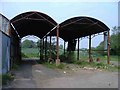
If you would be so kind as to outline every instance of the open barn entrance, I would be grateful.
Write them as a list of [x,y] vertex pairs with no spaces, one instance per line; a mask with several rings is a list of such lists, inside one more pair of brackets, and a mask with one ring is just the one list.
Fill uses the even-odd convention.
[[[32,35],[36,36],[40,39],[44,41],[45,37],[43,37],[57,25],[57,24],[52,18],[45,14],[39,12],[33,11],[35,12],[27,12],[20,14],[15,17],[10,21],[11,23],[12,31],[16,31],[13,33],[11,33],[11,35],[14,39],[14,41],[12,42],[17,43],[17,47],[18,45],[19,47],[21,43],[19,42],[21,41],[23,37],[30,35]],[[19,55],[19,59],[20,57],[19,61],[21,61],[23,57],[22,56],[22,55],[27,58],[34,58],[34,56],[35,55],[36,55],[35,57],[37,57],[38,58],[39,56],[39,60],[42,60],[43,58],[43,57],[41,58],[41,53],[44,51],[41,49],[44,49],[45,46],[43,44],[42,46],[44,46],[44,47],[40,47],[39,45],[39,52],[32,50],[29,51],[29,50],[25,50],[29,52],[29,55],[24,55],[22,52],[21,55]],[[14,33],[18,38],[17,40],[14,35]],[[14,57],[18,57],[17,53],[16,55],[15,53],[16,56]],[[16,51],[19,52],[20,52],[20,48],[19,50]],[[31,46],[29,46],[29,48],[30,50]],[[26,52],[23,50],[22,50],[22,51]],[[30,53],[31,51],[32,53],[32,54]],[[16,47],[16,46],[12,46],[15,47]]]
[[24,37],[21,39],[21,56],[22,60],[32,60],[30,59],[35,60],[39,60],[40,58],[40,54],[39,41],[40,39],[37,37],[33,35],[29,35]]
[[[55,36],[56,38],[55,47],[55,51],[54,51],[56,54],[54,58],[54,62],[56,62],[56,65],[60,64],[60,42],[61,42],[60,38],[62,38],[64,41],[64,57],[66,54],[65,50],[66,44],[65,46],[66,42],[68,43],[67,48],[67,52],[73,52],[76,50],[76,46],[78,46],[77,49],[77,60],[80,60],[80,39],[86,37],[88,37],[89,43],[88,41],[89,47],[87,51],[89,54],[87,59],[89,62],[93,61],[92,52],[92,43],[91,41],[93,36],[95,36],[95,35],[103,32],[105,37],[105,47],[106,47],[103,51],[105,50],[107,55],[107,63],[109,64],[110,49],[110,45],[109,40],[110,42],[109,35],[109,31],[110,29],[102,22],[94,18],[88,17],[74,17],[67,20],[59,24],[55,22],[52,18],[45,14],[38,12],[27,12],[18,15],[11,20],[11,26],[15,33],[11,33],[11,38],[12,36],[13,40],[12,42],[14,43],[13,47],[18,54],[15,53],[14,58],[16,58],[17,58],[18,61],[18,55],[21,59],[21,56],[19,55],[20,49],[20,42],[22,38],[28,35],[32,35],[36,36],[40,38],[39,45],[40,55],[40,59],[38,60],[47,61],[53,59],[51,47],[51,38],[52,39],[51,37]],[[66,60],[69,60],[69,57],[72,56],[68,54]],[[50,42],[50,43],[48,43],[48,39]]]

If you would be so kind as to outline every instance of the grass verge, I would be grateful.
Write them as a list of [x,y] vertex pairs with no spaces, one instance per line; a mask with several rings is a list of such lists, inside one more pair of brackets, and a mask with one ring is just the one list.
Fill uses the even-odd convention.
[[56,64],[54,63],[51,64],[47,62],[46,62],[42,63],[42,64],[49,68],[56,69],[54,68],[60,69],[64,69],[65,65],[61,63],[60,65],[56,66]]
[[80,68],[88,67],[92,67],[93,68],[105,70],[112,71],[120,71],[120,66],[111,65],[110,63],[110,65],[106,64],[105,64],[102,62],[94,62],[80,61],[75,61],[74,64],[76,64],[80,66]]
[[3,74],[2,77],[2,85],[6,85],[6,84],[14,79],[14,76],[8,73],[9,74]]

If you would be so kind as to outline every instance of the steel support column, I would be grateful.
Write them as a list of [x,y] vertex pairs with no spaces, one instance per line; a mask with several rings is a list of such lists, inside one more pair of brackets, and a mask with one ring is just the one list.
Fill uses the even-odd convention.
[[78,44],[77,55],[77,60],[79,60],[79,37],[78,39]]
[[47,60],[47,35],[45,38],[45,60]]
[[42,60],[42,40],[40,40],[40,60]]
[[89,62],[92,62],[91,51],[91,34],[89,37]]
[[43,55],[43,59],[45,59],[44,54],[44,38],[42,39],[43,51],[42,49]]
[[65,50],[66,42],[64,40],[64,57],[65,55]]
[[59,54],[59,25],[57,25],[57,29],[56,32],[57,36],[56,40],[57,38],[56,46],[57,54],[56,65],[57,67],[60,63]]
[[51,35],[50,37],[50,50],[49,48],[50,52],[50,60],[52,58],[51,53]]
[[110,64],[110,35],[108,30],[108,34],[107,45],[107,63]]

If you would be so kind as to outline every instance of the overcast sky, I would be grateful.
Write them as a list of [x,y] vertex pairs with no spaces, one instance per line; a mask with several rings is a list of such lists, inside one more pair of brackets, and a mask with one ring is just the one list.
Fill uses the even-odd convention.
[[[59,1],[61,0],[57,0],[55,3],[55,0],[52,1],[52,0],[40,1],[36,0],[29,0],[29,3],[28,0],[25,1],[21,0],[19,2],[15,2],[15,0],[10,0],[12,1],[6,0],[1,0],[0,5],[0,13],[1,13],[9,19],[11,19],[17,15],[18,15],[25,12],[32,11],[36,11],[44,13],[48,15],[53,18],[56,22],[60,23],[70,18],[77,16],[87,16],[92,17],[101,21],[105,24],[111,29],[115,26],[118,26],[118,0],[97,0],[100,2],[95,2],[96,1],[92,0],[93,2],[88,2],[90,1],[83,2],[76,0],[75,1],[71,0],[65,2],[65,0]],[[98,46],[101,41],[103,41],[103,35],[101,36],[96,36],[96,37],[92,39],[92,46],[94,47]],[[88,46],[88,39],[83,39],[81,42],[81,43],[80,47],[85,48],[89,47]]]

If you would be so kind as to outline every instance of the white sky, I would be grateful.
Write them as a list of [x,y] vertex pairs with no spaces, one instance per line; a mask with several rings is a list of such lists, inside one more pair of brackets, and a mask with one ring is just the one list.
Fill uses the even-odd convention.
[[[96,2],[96,0],[0,0],[3,2]],[[97,0],[97,2],[118,2],[120,0]]]
[[[0,13],[1,13],[9,19],[11,19],[17,15],[28,11],[36,11],[44,13],[48,15],[53,18],[56,22],[60,23],[70,18],[77,16],[87,16],[95,18],[101,21],[107,25],[111,30],[113,26],[118,26],[118,0],[97,0],[97,2],[94,1],[96,0],[92,0],[92,2],[91,2],[88,0],[54,0],[18,0],[20,1],[12,0],[1,0],[0,3]],[[103,41],[103,36],[96,36],[96,37],[92,39],[92,45],[93,47],[98,46],[101,41]],[[88,39],[83,39],[81,42],[80,46],[83,48],[88,48]],[[33,39],[32,37],[31,39]]]

